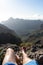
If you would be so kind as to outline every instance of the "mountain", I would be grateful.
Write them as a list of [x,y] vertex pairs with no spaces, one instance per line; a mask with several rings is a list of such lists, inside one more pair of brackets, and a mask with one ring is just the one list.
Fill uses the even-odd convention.
[[8,43],[12,43],[17,44],[21,43],[21,39],[19,38],[15,32],[15,31],[12,30],[5,26],[1,24],[0,25],[0,44]]
[[31,30],[36,30],[40,29],[40,24],[43,23],[43,21],[39,20],[30,20],[18,19],[13,19],[12,17],[10,18],[6,21],[2,21],[3,24],[14,30],[18,32],[21,32],[19,31],[24,32],[25,30],[25,33],[28,29],[30,31]]
[[[42,20],[24,20],[24,19],[15,19],[11,17],[11,18],[9,18],[7,21],[2,21],[2,24],[3,24],[13,30],[16,31],[17,34],[22,37],[24,37],[23,35],[27,35],[27,34],[29,35],[32,32],[37,30],[40,30],[40,26],[43,22]],[[28,34],[29,33],[29,34]]]

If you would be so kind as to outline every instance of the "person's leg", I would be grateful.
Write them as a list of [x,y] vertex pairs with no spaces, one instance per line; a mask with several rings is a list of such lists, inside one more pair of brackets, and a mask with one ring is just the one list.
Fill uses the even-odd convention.
[[25,64],[31,61],[33,60],[29,58],[28,57],[26,53],[25,53],[23,49],[22,50],[23,60],[23,64]]
[[28,57],[26,53],[25,53],[23,49],[22,49],[23,61],[23,65],[38,65],[38,63],[36,61],[29,58]]
[[16,64],[15,56],[14,51],[13,49],[9,48],[8,48],[5,55],[2,65],[3,65],[8,62],[10,62]]

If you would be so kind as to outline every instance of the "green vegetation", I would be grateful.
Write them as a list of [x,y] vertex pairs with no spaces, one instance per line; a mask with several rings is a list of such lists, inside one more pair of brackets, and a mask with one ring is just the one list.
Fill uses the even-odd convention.
[[29,42],[25,43],[21,43],[20,46],[25,47],[31,47],[33,44]]

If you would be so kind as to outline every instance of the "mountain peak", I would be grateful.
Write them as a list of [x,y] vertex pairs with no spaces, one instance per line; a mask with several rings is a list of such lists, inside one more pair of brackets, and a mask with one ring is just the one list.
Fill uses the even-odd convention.
[[15,19],[12,17],[11,17],[7,20],[11,20],[10,21]]

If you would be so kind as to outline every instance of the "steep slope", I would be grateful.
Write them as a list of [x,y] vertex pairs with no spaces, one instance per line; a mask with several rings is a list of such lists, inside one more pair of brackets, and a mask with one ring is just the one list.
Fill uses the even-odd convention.
[[1,24],[0,25],[0,44],[7,43],[13,43],[17,44],[21,43],[21,40],[13,30],[11,30],[5,26]]

